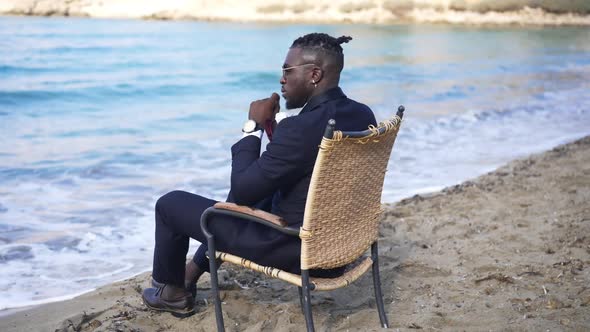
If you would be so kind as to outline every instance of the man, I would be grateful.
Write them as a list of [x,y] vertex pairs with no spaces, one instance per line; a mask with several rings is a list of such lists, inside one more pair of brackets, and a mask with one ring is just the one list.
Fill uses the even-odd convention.
[[[286,118],[277,124],[274,120],[279,108],[279,97],[275,92],[268,98],[251,103],[248,118],[243,129],[243,138],[232,146],[231,188],[228,201],[241,205],[263,207],[281,217],[291,226],[302,226],[306,198],[312,173],[322,136],[329,119],[336,119],[336,130],[365,130],[370,125],[376,125],[376,120],[371,110],[366,106],[347,98],[338,86],[344,60],[341,44],[349,42],[353,38],[347,37],[335,38],[323,33],[312,33],[296,39],[289,49],[282,69],[281,90],[287,109],[304,107],[298,115]],[[195,283],[202,274],[208,270],[209,265],[206,255],[206,240],[200,228],[200,216],[206,208],[214,205],[216,201],[183,191],[173,191],[161,197],[156,204],[156,240],[153,268],[153,288],[145,289],[142,296],[145,304],[152,309],[172,312],[179,317],[193,313]],[[255,223],[230,217],[220,217],[210,224],[211,230],[215,235],[217,250],[238,255],[262,265],[269,266],[296,273],[300,273],[300,239],[283,234],[271,228]],[[273,136],[264,153],[260,154],[262,128],[269,123],[273,123]],[[185,267],[185,260],[188,249],[189,236],[203,243],[191,261]],[[328,277],[341,274],[344,267],[332,270],[312,271],[312,275]]]

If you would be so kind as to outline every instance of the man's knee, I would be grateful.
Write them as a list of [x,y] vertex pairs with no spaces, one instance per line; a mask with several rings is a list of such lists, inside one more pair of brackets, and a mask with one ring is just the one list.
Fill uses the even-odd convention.
[[179,196],[180,196],[186,193],[184,192],[179,190],[176,190],[169,192],[158,199],[155,205],[155,209],[157,214],[165,214],[165,211],[177,200]]

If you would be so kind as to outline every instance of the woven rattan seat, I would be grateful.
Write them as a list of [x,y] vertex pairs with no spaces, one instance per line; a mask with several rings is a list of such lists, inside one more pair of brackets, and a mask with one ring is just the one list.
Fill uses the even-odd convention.
[[[308,331],[314,331],[309,291],[331,290],[344,287],[355,281],[371,268],[380,320],[383,327],[388,325],[384,309],[380,287],[377,244],[379,223],[381,219],[381,197],[384,178],[391,151],[399,129],[404,109],[400,106],[397,114],[391,119],[380,123],[378,127],[369,127],[366,131],[354,132],[334,131],[335,120],[330,120],[320,146],[313,172],[306,203],[303,225],[298,229],[290,227],[278,216],[262,211],[229,203],[218,203],[204,212],[201,218],[201,225],[208,240],[208,251],[218,259],[245,267],[298,286]],[[262,266],[246,259],[227,253],[215,251],[214,236],[208,230],[208,223],[218,215],[229,215],[260,223],[301,239],[301,276],[268,266]],[[212,287],[216,303],[217,330],[224,331],[223,319],[217,285],[216,260],[210,259]],[[342,276],[334,278],[310,278],[309,269],[329,269],[343,266],[355,262]],[[362,257],[370,248],[372,254],[368,257]]]

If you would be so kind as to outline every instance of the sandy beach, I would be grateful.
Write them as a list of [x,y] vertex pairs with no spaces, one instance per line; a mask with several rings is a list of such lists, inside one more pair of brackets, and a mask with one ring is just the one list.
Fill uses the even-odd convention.
[[[514,161],[490,173],[433,194],[412,197],[387,206],[380,234],[381,268],[386,307],[391,327],[398,330],[451,331],[540,331],[586,331],[590,329],[590,178],[590,136],[527,158]],[[148,311],[141,302],[140,291],[149,284],[150,274],[146,273],[127,280],[106,286],[71,300],[39,306],[0,317],[0,331],[215,331],[215,317],[206,274],[198,286],[198,312],[190,318],[179,319],[169,314]],[[230,331],[301,331],[305,327],[296,287],[232,266],[223,265],[221,273],[226,328]],[[316,326],[320,331],[379,331],[379,323],[369,273],[350,287],[331,292],[315,293],[312,299]]]

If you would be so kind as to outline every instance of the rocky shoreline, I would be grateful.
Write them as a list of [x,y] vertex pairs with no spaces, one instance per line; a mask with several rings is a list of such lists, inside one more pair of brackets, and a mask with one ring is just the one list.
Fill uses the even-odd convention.
[[237,0],[215,1],[211,0],[189,1],[176,0],[164,1],[116,0],[0,0],[0,14],[9,15],[60,16],[173,20],[193,20],[216,21],[296,23],[355,23],[378,24],[421,23],[435,23],[481,25],[573,25],[585,26],[590,25],[590,5],[579,1],[565,4],[553,2],[480,0],[476,1],[367,1],[349,1],[305,0],[301,1],[255,0],[246,2]]

